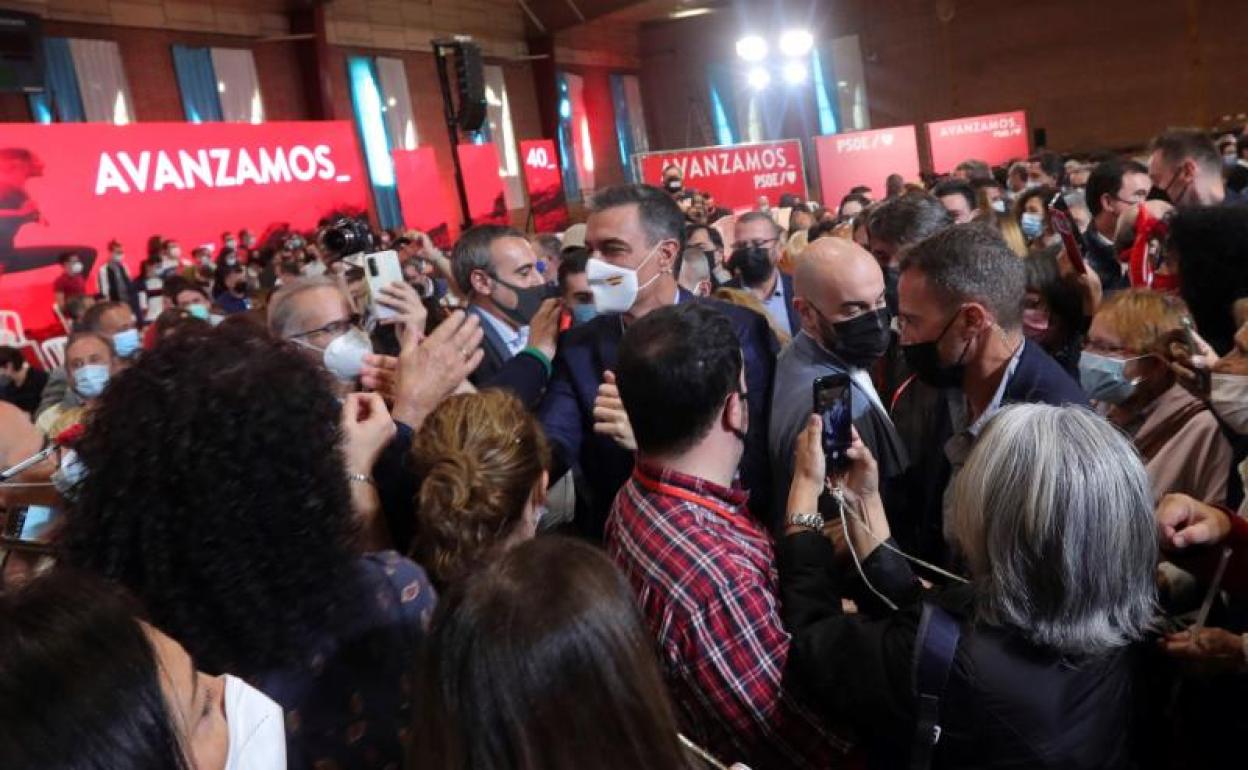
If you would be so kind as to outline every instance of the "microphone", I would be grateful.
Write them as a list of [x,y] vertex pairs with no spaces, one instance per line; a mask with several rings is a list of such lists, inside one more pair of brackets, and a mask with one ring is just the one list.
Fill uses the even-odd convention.
[[38,452],[10,467],[0,471],[0,483],[6,482],[51,456],[59,448],[70,448],[80,440],[85,432],[85,426],[80,423],[75,423],[59,433],[51,439],[50,443]]

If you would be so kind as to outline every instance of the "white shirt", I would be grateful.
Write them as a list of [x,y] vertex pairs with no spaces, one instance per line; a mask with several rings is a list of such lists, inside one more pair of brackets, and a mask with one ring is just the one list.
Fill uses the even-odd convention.
[[510,356],[515,356],[528,345],[529,326],[524,326],[514,329],[509,325],[498,318],[485,308],[478,306],[482,316],[491,326],[503,341],[509,352]]

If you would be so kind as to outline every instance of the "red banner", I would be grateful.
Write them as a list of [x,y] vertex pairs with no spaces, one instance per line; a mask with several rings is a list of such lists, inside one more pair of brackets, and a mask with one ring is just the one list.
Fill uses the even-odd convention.
[[510,218],[506,204],[497,149],[493,143],[479,144],[459,144],[459,154],[464,184],[469,206],[469,213],[474,225],[490,223],[497,224],[509,224]]
[[432,147],[418,147],[413,150],[393,150],[397,188],[405,226],[426,232],[439,248],[449,250],[459,232],[458,206],[447,200],[435,153]]
[[777,206],[781,195],[791,193],[804,201],[808,196],[800,142],[796,140],[635,154],[634,161],[639,166],[642,180],[647,184],[661,185],[663,167],[673,164],[683,168],[685,188],[712,193],[718,206],[736,209],[753,208],[761,197],[766,196],[773,207]]
[[154,234],[179,241],[186,255],[200,243],[220,244],[222,231],[247,228],[258,234],[279,222],[304,231],[315,227],[319,219],[338,211],[367,209],[367,184],[350,121],[249,124],[144,123],[121,126],[94,124],[5,124],[0,127],[0,212],[0,251],[0,307],[19,311],[29,329],[54,323],[52,284],[61,273],[56,256],[69,250],[79,253],[90,290],[94,290],[96,272],[108,259],[107,243],[114,238],[123,244],[128,272],[134,276],[146,254],[147,239]]
[[991,164],[1001,164],[1013,159],[1027,157],[1030,153],[1026,114],[1023,110],[927,123],[927,129],[933,169],[937,173],[949,173],[961,162],[970,159],[980,160]]
[[519,147],[525,170],[525,180],[535,231],[539,233],[557,232],[566,229],[569,223],[569,217],[555,143],[548,139],[520,141]]
[[919,176],[919,161],[915,126],[909,125],[874,130],[814,137],[823,205],[830,208],[836,207],[844,196],[855,186],[865,185],[873,189],[876,198],[883,198],[885,181],[890,174],[898,173],[908,180],[917,180]]

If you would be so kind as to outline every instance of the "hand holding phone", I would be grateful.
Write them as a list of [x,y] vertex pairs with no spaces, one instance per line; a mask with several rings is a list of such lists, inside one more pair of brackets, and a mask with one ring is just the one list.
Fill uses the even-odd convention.
[[373,314],[378,320],[389,320],[397,317],[397,311],[377,301],[384,288],[394,283],[404,283],[402,270],[396,251],[390,250],[368,254],[364,257],[365,267],[365,276],[369,289]]
[[1061,192],[1057,192],[1048,204],[1050,220],[1054,229],[1060,236],[1067,256],[1075,270],[1081,274],[1087,274],[1087,267],[1083,250],[1083,245],[1075,229],[1074,221],[1067,203]]
[[847,374],[832,374],[817,378],[813,384],[813,412],[820,417],[822,424],[822,442],[828,476],[848,470],[852,462],[848,454],[852,441],[852,387]]

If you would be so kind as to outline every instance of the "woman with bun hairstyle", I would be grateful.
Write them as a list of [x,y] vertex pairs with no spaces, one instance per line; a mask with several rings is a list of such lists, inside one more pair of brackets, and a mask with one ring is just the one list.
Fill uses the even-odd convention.
[[533,537],[545,508],[550,452],[541,427],[520,401],[505,391],[487,390],[448,398],[424,423],[412,447],[416,472],[423,481],[417,498],[415,554],[438,587],[453,585],[491,561],[508,548]]

